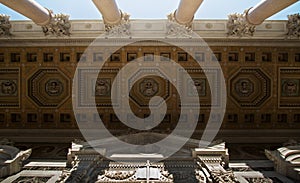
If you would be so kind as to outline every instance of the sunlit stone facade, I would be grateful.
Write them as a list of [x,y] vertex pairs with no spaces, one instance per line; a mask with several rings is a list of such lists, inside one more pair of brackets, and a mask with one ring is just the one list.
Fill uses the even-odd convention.
[[[166,20],[131,20],[129,15],[119,10],[114,1],[108,2],[94,0],[103,16],[104,22],[96,20],[72,20],[69,15],[48,13],[51,20],[44,24],[33,21],[10,21],[8,15],[0,15],[0,137],[4,138],[0,143],[0,180],[6,182],[133,182],[250,182],[288,182],[299,181],[299,155],[300,103],[300,36],[299,14],[289,15],[287,20],[266,20],[258,25],[252,22],[255,12],[262,12],[263,6],[259,6],[243,14],[230,14],[227,20],[194,20],[192,15],[183,13],[192,5],[185,1],[181,1],[177,11],[170,14]],[[149,105],[150,98],[160,96],[166,103],[167,109],[160,124],[149,130],[138,130],[127,126],[120,121],[113,106],[118,105],[112,102],[113,83],[120,70],[137,59],[142,66],[153,62],[158,67],[167,62],[180,65],[190,76],[191,80],[185,80],[179,77],[170,82],[156,68],[146,72],[156,75],[143,77],[135,82],[128,78],[128,85],[132,86],[128,98],[132,112],[125,115],[130,122],[135,116],[148,119],[151,124]],[[88,125],[100,123],[99,116],[107,130],[121,141],[142,146],[154,143],[170,136],[173,142],[185,141],[184,137],[171,134],[182,119],[186,124],[193,120],[197,121],[196,127],[191,137],[177,152],[167,158],[152,149],[141,148],[137,154],[134,148],[117,147],[110,151],[104,147],[116,147],[114,138],[97,139],[96,144],[87,143],[78,127],[82,124]],[[221,123],[220,128],[213,142],[206,147],[199,146],[199,141],[210,123]],[[189,99],[189,104],[193,107],[195,97],[199,98],[200,104],[199,115],[192,116],[187,113],[181,113],[181,93]],[[227,101],[224,117],[220,110],[212,110],[214,106],[222,108],[221,103],[211,101],[212,92],[221,97],[224,93]],[[101,45],[87,50],[96,38],[101,41]],[[173,148],[171,143],[157,149],[167,151]],[[94,63],[104,63],[99,75]],[[100,8],[106,3],[115,11],[109,11]],[[198,65],[215,65],[217,62],[222,72],[216,67],[202,67]],[[44,9],[36,5],[35,10],[45,13]],[[90,108],[95,102],[96,112],[91,112]],[[222,77],[225,82],[225,90],[221,89]],[[203,45],[196,45],[200,36]],[[277,12],[286,6],[274,8]],[[82,80],[74,79],[76,73]],[[202,1],[197,1],[195,5],[200,6]],[[33,18],[43,18],[28,14]],[[183,49],[180,45],[184,45],[188,50]],[[141,73],[135,72],[134,78]],[[268,15],[275,12],[263,12]],[[175,43],[179,45],[171,45],[167,42]],[[128,42],[132,43],[124,46]]]

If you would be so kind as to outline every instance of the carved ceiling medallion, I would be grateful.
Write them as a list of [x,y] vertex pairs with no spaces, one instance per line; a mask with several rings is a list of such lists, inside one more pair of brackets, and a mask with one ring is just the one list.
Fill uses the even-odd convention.
[[230,95],[234,100],[241,107],[256,107],[260,106],[271,97],[271,79],[267,76],[265,72],[258,68],[247,68],[245,69],[241,69],[235,74],[233,76],[230,80],[230,87],[228,87]]
[[16,96],[18,92],[17,91],[17,80],[0,80],[0,96]]
[[157,82],[153,79],[149,78],[145,78],[140,84],[140,91],[143,95],[147,97],[151,97],[155,95],[158,91],[158,87],[159,87]]
[[254,84],[248,79],[242,79],[238,80],[235,84],[235,91],[241,96],[245,97],[250,95],[254,92],[253,87],[255,86],[253,86]]
[[63,86],[62,82],[57,79],[51,79],[47,81],[45,85],[46,88],[45,89],[46,93],[50,96],[59,96],[63,91]]

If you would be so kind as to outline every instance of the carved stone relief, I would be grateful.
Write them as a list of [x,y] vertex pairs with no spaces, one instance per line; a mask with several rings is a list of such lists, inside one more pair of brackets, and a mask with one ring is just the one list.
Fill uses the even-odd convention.
[[238,80],[235,84],[235,89],[238,94],[243,97],[246,96],[248,96],[254,92],[254,88],[253,90],[254,84],[248,79],[242,79]]
[[255,31],[255,26],[248,23],[246,17],[248,10],[247,10],[242,14],[237,13],[228,15],[229,20],[228,18],[227,26],[228,32],[227,31],[228,36],[235,36],[239,37],[248,36],[253,36],[253,35]]
[[192,78],[192,81],[189,81],[189,87],[194,87],[198,93],[193,92],[194,90],[192,88],[188,89],[188,96],[206,96],[206,80],[203,78]]
[[97,78],[95,86],[95,96],[110,96],[111,88],[111,80],[108,78]]
[[[98,70],[96,69],[92,69],[88,68],[90,69],[81,69],[78,71],[80,80],[79,79],[78,86],[78,92],[80,93],[79,98],[78,106],[84,107],[91,106],[96,100],[96,105],[99,107],[103,107],[112,106],[112,102],[110,97],[111,95],[111,87],[112,81],[113,81],[116,74],[118,73],[119,69],[112,68],[102,69],[103,75],[105,72],[105,77],[98,78]],[[120,83],[118,83],[116,87],[120,87]],[[117,105],[119,104],[114,104]]]
[[[180,89],[187,98],[190,106],[194,106],[198,104],[195,103],[195,98],[199,97],[201,101],[200,104],[201,107],[219,106],[220,105],[220,101],[219,99],[215,101],[212,104],[211,98],[211,94],[210,90],[215,93],[217,97],[221,96],[220,92],[222,92],[218,86],[220,86],[221,77],[221,73],[219,69],[212,68],[206,69],[189,68],[185,68],[191,76],[192,80],[180,76],[178,84]],[[207,78],[212,78],[211,87],[208,87],[208,82]],[[197,95],[194,91],[194,89],[196,89],[198,93]],[[180,106],[180,102],[178,99],[178,103]],[[178,71],[183,72],[181,69]]]
[[154,79],[148,78],[144,79],[139,85],[140,91],[143,95],[147,97],[151,97],[155,95],[158,92],[159,86],[158,84]]
[[298,79],[282,79],[281,82],[281,87],[282,93],[281,91],[281,96],[286,97],[293,97],[300,96],[299,88],[300,86],[299,87],[300,83],[300,80]]
[[299,13],[297,14],[288,15],[288,21],[286,26],[288,30],[287,35],[290,38],[299,38],[300,36],[300,15]]
[[237,103],[242,107],[257,107],[263,104],[271,95],[271,80],[261,69],[257,68],[249,68],[247,69],[241,69],[235,74],[230,79],[230,86],[227,88],[231,91],[229,91],[230,94]]
[[108,23],[104,21],[105,29],[107,38],[108,37],[118,37],[129,36],[131,35],[130,30],[130,21],[129,19],[130,15],[121,11],[121,19],[118,23],[113,25]]
[[216,170],[212,170],[211,173],[212,177],[214,181],[214,182],[219,183],[229,182],[232,183],[239,183],[239,182],[234,175],[232,171]]
[[60,70],[56,69],[48,68],[50,69],[41,69],[36,72],[29,78],[28,83],[28,96],[38,105],[44,107],[56,107],[63,103],[67,98],[70,94],[70,82],[68,77],[63,74]]
[[274,181],[272,179],[268,178],[244,178],[250,183],[274,183]]
[[[70,23],[69,19],[69,15],[61,14],[55,14],[52,18],[49,24],[44,26],[42,26],[43,31],[46,37],[48,35],[63,36],[69,36],[70,34],[71,23]],[[50,12],[52,14],[53,14],[51,10]]]
[[2,14],[0,14],[0,37],[3,36],[9,36],[11,35],[10,31],[11,27],[11,24],[9,20],[10,16]]
[[[156,69],[150,69],[146,68],[148,69],[142,69],[130,77],[128,83],[128,88],[130,92],[129,95],[132,101],[133,101],[138,105],[141,107],[148,107],[149,103],[149,100],[154,96],[160,96],[165,100],[167,100],[170,96],[170,82],[166,79],[164,78],[167,78],[160,70]],[[144,75],[144,73],[148,73],[152,75],[154,72],[157,76],[149,77],[143,77],[135,82],[135,78],[139,77]],[[150,105],[156,106],[160,104],[158,103],[155,103]]]
[[175,16],[175,11],[167,16],[168,17],[168,21],[166,25],[167,31],[166,33],[167,37],[186,37],[191,38],[192,36],[192,22],[187,23],[186,25],[182,25],[177,22]]
[[18,93],[18,89],[17,85],[18,81],[16,80],[0,80],[0,96],[16,96]]
[[47,81],[45,85],[46,89],[45,88],[46,93],[50,96],[59,96],[63,91],[63,85],[61,81],[57,79],[51,79]]
[[[239,183],[231,170],[227,170],[229,161],[229,157],[228,150],[229,149],[225,148],[225,143],[221,142],[222,143],[215,141],[217,142],[211,143],[214,144],[206,148],[196,148],[193,152],[193,156],[196,157],[196,162],[197,160],[198,167],[195,171],[195,175],[197,179],[198,179],[200,183],[209,182],[223,183],[224,182]],[[218,150],[218,154],[217,152],[216,150]]]
[[300,96],[300,81],[297,77],[300,73],[300,69],[291,67],[282,67],[279,69],[278,90],[279,106],[282,107],[289,107],[293,108],[296,107],[300,107],[299,102],[298,103]]
[[136,171],[120,171],[122,170],[111,171],[105,170],[104,173],[104,175],[98,177],[98,181],[96,182],[107,181],[118,181],[116,180],[123,181],[133,181],[137,178],[133,175],[135,175]]
[[109,169],[104,171],[104,174],[98,176],[98,178],[97,183],[112,182],[118,181],[119,182],[141,182],[148,179],[156,182],[160,182],[164,183],[173,182],[173,176],[167,171],[163,168],[165,167],[163,163],[150,163],[149,160],[146,164],[140,163],[125,163],[127,162],[119,163],[110,163],[109,168]]
[[2,68],[1,70],[0,68],[0,107],[19,107],[20,103],[20,88],[19,84],[20,70],[18,69],[6,69]]

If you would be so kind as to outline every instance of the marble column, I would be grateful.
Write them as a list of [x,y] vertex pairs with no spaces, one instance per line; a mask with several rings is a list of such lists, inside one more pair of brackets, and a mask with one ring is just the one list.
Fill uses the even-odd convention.
[[38,25],[43,26],[49,24],[52,18],[51,12],[47,9],[43,7],[39,4],[33,0],[0,0],[0,4],[1,3],[19,13],[25,16],[30,19]]
[[254,8],[249,9],[249,10],[247,13],[246,18],[249,23],[254,25],[258,25],[262,23],[264,20],[278,12],[291,5],[297,2],[299,0],[262,0],[261,2],[257,4]]
[[179,24],[186,25],[192,22],[194,17],[194,15],[197,10],[203,1],[204,0],[181,0],[179,5],[174,16],[175,16],[175,19]]
[[121,22],[122,16],[120,10],[119,10],[117,5],[115,1],[116,0],[93,0],[94,3],[102,15],[104,20],[105,24],[115,25],[120,23]]

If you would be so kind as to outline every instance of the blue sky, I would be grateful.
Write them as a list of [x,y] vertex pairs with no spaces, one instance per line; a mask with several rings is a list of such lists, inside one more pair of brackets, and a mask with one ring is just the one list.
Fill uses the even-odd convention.
[[[130,14],[132,19],[166,19],[166,15],[176,9],[178,5],[180,0],[140,0],[136,1],[130,0],[116,0],[118,5],[120,9]],[[204,1],[198,10],[195,16],[196,19],[227,19],[227,15],[231,13],[242,13],[244,10],[256,5],[261,0],[204,0]],[[92,1],[93,0],[35,0],[40,4],[45,7],[54,11],[54,13],[64,13],[69,14],[71,19],[101,19],[101,15],[97,10]],[[287,19],[287,15],[290,14],[299,13],[300,7],[300,2],[298,2],[285,9],[269,18],[270,19],[278,19],[282,20]],[[7,14],[11,16],[10,20],[26,20],[27,18],[13,11],[1,4],[0,5],[0,14]]]

